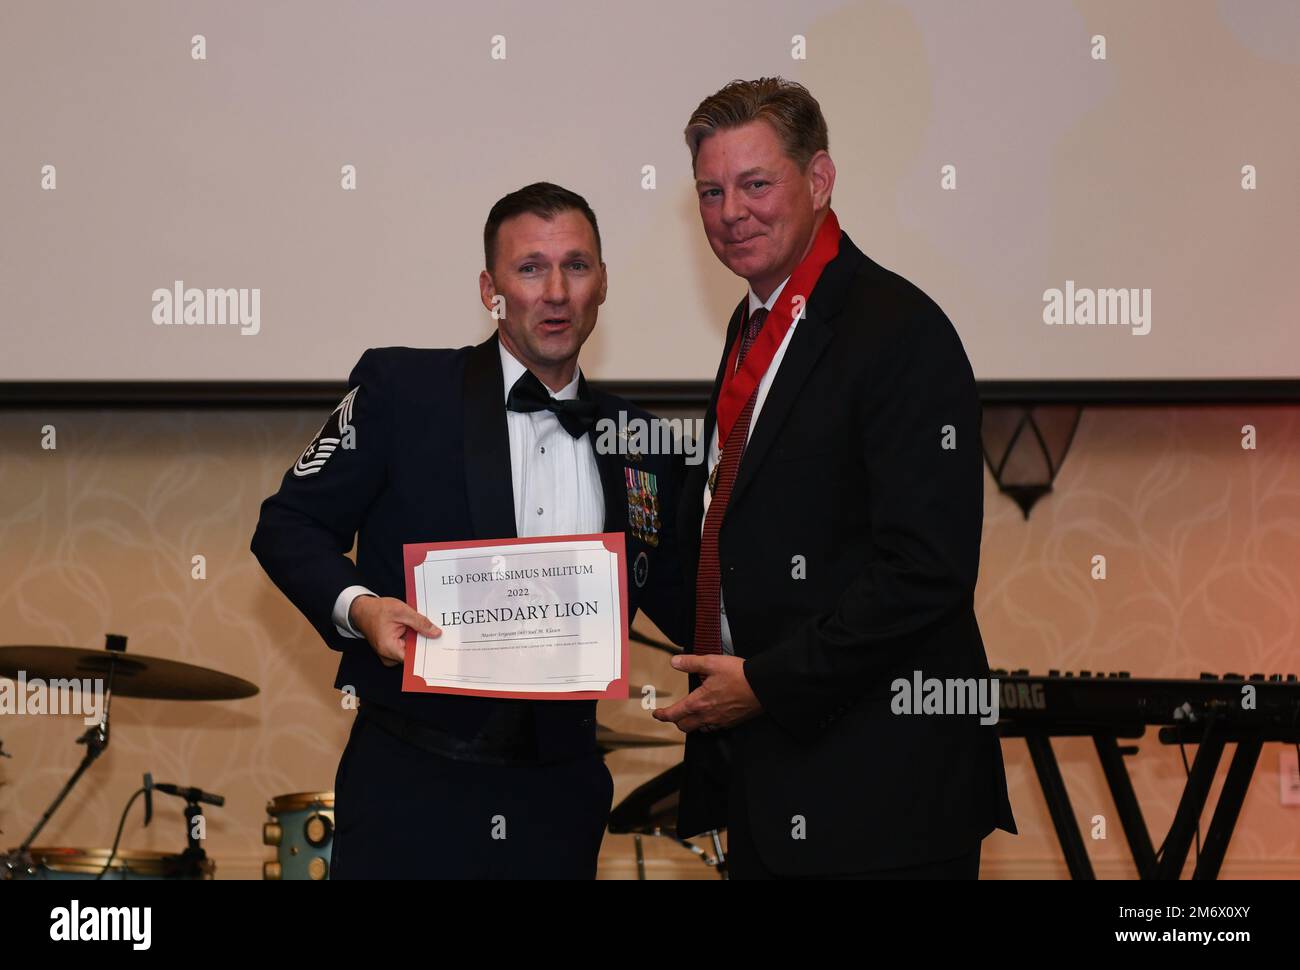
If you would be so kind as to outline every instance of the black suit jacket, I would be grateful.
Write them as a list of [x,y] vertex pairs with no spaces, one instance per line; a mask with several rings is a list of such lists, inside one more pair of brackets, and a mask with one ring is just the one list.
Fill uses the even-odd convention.
[[[896,677],[987,677],[988,667],[973,607],[982,524],[983,486],[979,401],[973,374],[958,335],[941,309],[917,287],[867,258],[846,235],[809,298],[745,448],[719,537],[722,589],[734,646],[764,713],[728,731],[688,737],[679,829],[684,836],[726,824],[727,813],[745,811],[763,865],[781,875],[846,873],[924,863],[965,853],[996,826],[1014,832],[998,736],[975,716],[893,715],[891,683]],[[706,468],[698,466],[688,474],[679,519],[686,576],[697,570]],[[725,351],[705,424],[706,440],[712,435]],[[726,803],[731,771],[743,786],[742,805]],[[744,300],[729,321],[727,348],[737,338]],[[955,450],[940,447],[946,425],[956,430]],[[791,837],[801,819],[804,839]]]
[[[531,701],[401,692],[401,667],[384,667],[367,641],[340,636],[331,615],[338,594],[349,585],[364,585],[379,595],[405,599],[403,543],[514,538],[516,534],[509,441],[499,352],[496,334],[480,345],[455,350],[388,348],[366,350],[351,374],[349,387],[357,390],[347,411],[332,414],[313,449],[285,474],[279,492],[264,501],[251,548],[268,575],[318,631],[327,646],[342,653],[335,687],[352,687],[359,697],[419,718],[457,737],[470,738],[484,732],[499,736],[521,730],[535,732],[543,760],[557,760],[595,751],[595,701]],[[630,620],[642,608],[670,638],[684,638],[683,592],[673,519],[684,469],[681,457],[596,453],[605,499],[605,531],[626,532]],[[661,521],[658,545],[649,544],[629,530],[625,465],[657,476]],[[593,390],[599,418],[651,417],[620,398]],[[344,420],[354,429],[353,449],[333,445],[324,463],[310,472],[322,445],[329,450]],[[356,539],[356,564],[346,555]]]

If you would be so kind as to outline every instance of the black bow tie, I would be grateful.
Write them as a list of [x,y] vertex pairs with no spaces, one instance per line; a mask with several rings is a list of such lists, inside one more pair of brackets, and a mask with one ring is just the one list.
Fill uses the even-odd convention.
[[[576,439],[594,428],[596,421],[596,406],[593,400],[583,398],[563,400],[553,398],[538,378],[530,371],[526,371],[511,388],[506,403],[507,410],[525,413],[547,410],[555,413],[564,430]],[[580,395],[583,388],[580,382]]]

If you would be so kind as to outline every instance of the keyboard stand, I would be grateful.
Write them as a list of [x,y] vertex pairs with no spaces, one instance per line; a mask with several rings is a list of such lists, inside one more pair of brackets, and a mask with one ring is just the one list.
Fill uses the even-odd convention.
[[1198,748],[1162,850],[1156,853],[1122,757],[1137,753],[1136,745],[1121,747],[1118,738],[1140,738],[1145,732],[1145,725],[1110,726],[1062,725],[1043,728],[1001,723],[1000,737],[1024,737],[1072,879],[1096,878],[1051,742],[1053,736],[1091,736],[1140,878],[1144,880],[1177,880],[1181,876],[1227,742],[1237,745],[1192,877],[1195,881],[1217,879],[1264,743],[1269,741],[1300,742],[1300,728],[1227,728],[1212,719],[1192,724],[1159,728],[1159,740],[1165,745],[1194,743]]

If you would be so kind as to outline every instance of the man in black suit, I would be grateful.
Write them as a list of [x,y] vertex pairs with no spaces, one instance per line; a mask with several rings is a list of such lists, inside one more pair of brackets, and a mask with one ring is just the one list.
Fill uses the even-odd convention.
[[807,877],[976,878],[981,840],[996,827],[1014,831],[998,737],[975,713],[894,714],[895,682],[915,674],[973,686],[990,675],[973,607],[982,523],[983,475],[978,392],[960,339],[942,310],[915,286],[867,258],[839,228],[830,204],[835,174],[820,106],[803,86],[775,78],[733,82],[698,106],[686,130],[705,233],[717,257],[751,287],[732,317],[705,425],[709,462],[688,475],[678,521],[686,572],[698,579],[693,655],[673,660],[691,675],[692,693],[655,716],[689,732],[678,834],[728,827],[728,859],[733,878]]
[[[627,538],[628,618],[643,608],[669,637],[682,640],[690,611],[676,558],[673,514],[680,488],[681,458],[596,446],[593,428],[651,417],[621,399],[589,389],[576,364],[579,350],[594,326],[608,286],[596,218],[582,196],[539,182],[506,196],[491,209],[484,232],[486,268],[479,277],[482,302],[498,320],[498,332],[480,345],[456,350],[389,348],[366,350],[352,372],[347,395],[263,507],[251,548],[270,577],[341,657],[335,688],[355,690],[360,707],[336,774],[333,878],[508,877],[592,878],[611,802],[612,780],[595,745],[595,701],[494,699],[401,691],[401,666],[408,627],[434,637],[441,631],[404,602],[403,544],[622,531]],[[628,468],[656,486],[660,529],[643,519],[629,528]],[[356,536],[356,563],[345,557]]]

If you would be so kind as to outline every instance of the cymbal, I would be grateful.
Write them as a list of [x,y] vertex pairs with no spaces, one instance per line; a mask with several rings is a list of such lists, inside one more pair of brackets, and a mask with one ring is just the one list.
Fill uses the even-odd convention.
[[106,678],[111,663],[114,669],[112,689],[115,696],[154,699],[189,700],[224,700],[246,698],[258,693],[258,686],[241,678],[206,668],[181,662],[113,651],[53,646],[12,645],[0,647],[0,677],[16,679],[21,670],[29,680]]
[[597,746],[603,750],[616,750],[630,748],[679,745],[684,742],[678,739],[639,735],[615,731],[597,722],[596,729]]

